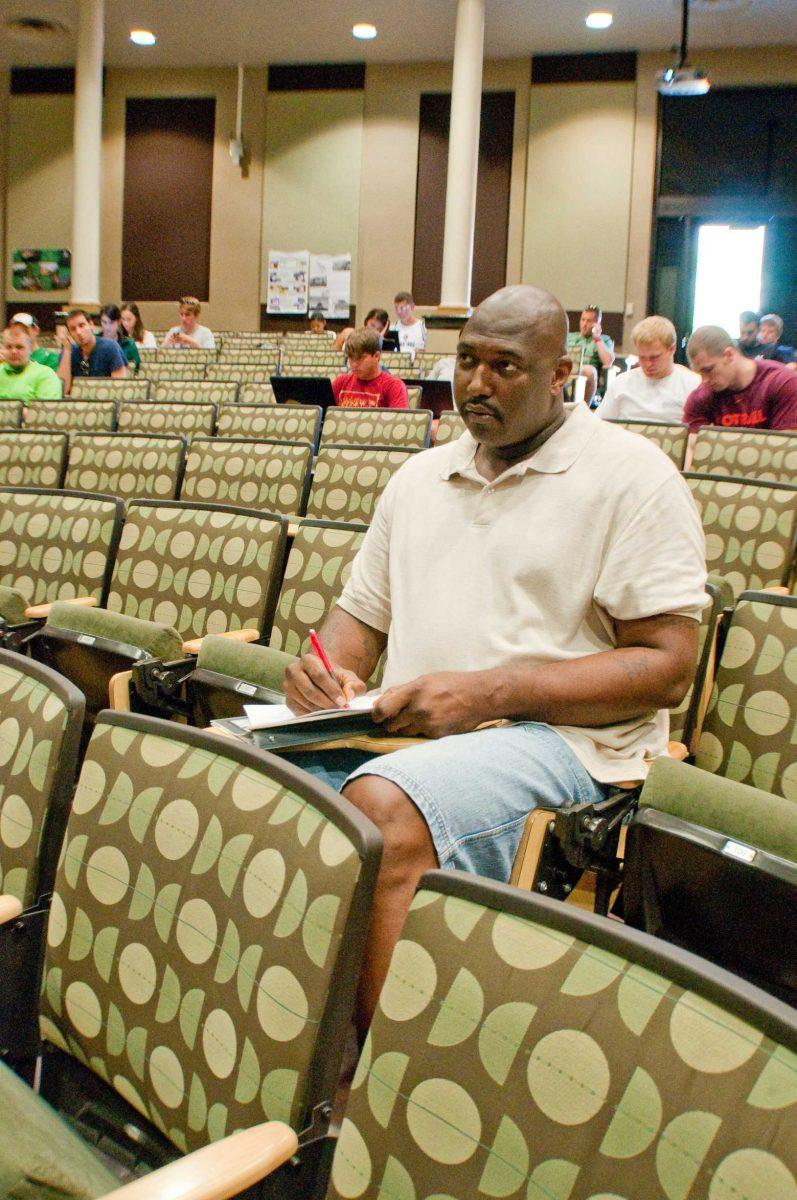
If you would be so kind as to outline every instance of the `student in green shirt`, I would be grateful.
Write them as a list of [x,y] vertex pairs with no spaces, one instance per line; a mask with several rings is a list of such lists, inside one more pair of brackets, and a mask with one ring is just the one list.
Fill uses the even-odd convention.
[[55,349],[47,349],[38,345],[38,340],[40,328],[34,317],[30,313],[21,312],[14,315],[9,322],[9,325],[22,325],[29,329],[31,335],[33,348],[31,355],[31,361],[44,365],[56,372],[60,357],[60,351]]
[[127,335],[121,322],[121,310],[116,304],[110,304],[103,307],[100,312],[100,320],[102,336],[118,343],[133,373],[138,371],[140,364],[140,356],[135,341]]
[[614,361],[614,344],[611,338],[602,332],[602,311],[599,306],[589,305],[582,310],[579,321],[579,332],[567,334],[567,351],[572,363],[572,374],[586,377],[585,401],[589,404],[592,400],[597,388],[600,370],[611,366]]
[[33,343],[29,328],[23,324],[12,324],[3,332],[3,346],[4,360],[0,365],[0,398],[26,401],[34,399],[60,399],[62,394],[61,380],[51,368],[32,360]]

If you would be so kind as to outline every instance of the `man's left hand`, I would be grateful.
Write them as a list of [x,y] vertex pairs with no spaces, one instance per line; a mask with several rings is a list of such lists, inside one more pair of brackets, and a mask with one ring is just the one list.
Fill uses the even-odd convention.
[[595,342],[600,342],[602,335],[602,325],[599,323],[597,323],[592,326],[591,335]]
[[422,676],[406,684],[389,688],[375,704],[373,712],[374,719],[393,734],[439,738],[447,735],[472,731],[489,717],[485,712],[485,695],[479,680],[480,672],[442,672]]

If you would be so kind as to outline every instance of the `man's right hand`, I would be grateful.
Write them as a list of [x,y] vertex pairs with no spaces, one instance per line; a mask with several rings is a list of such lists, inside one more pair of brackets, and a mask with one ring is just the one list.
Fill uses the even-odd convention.
[[330,676],[319,659],[314,654],[306,654],[286,669],[284,685],[287,706],[297,715],[327,708],[339,707],[344,708],[352,698],[366,692],[366,684],[353,672],[332,663],[335,679]]

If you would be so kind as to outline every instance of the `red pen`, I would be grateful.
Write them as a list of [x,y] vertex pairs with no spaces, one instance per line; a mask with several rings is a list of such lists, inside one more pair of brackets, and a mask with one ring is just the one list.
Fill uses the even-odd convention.
[[[340,688],[339,681],[333,670],[331,663],[315,630],[311,629],[309,633],[310,642],[313,650],[316,655],[321,661],[324,667],[330,676]],[[348,708],[349,704],[345,696],[345,692],[341,689],[345,702],[343,707]]]

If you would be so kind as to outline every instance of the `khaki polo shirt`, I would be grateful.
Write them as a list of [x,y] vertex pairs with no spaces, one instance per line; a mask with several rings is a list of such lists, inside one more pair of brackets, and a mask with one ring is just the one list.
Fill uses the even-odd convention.
[[[489,483],[477,472],[474,461],[477,444],[467,432],[456,442],[413,456],[388,483],[338,604],[351,615],[388,635],[385,688],[437,671],[474,671],[512,664],[538,665],[561,662],[615,648],[612,618],[627,620],[674,612],[698,620],[705,601],[705,545],[700,519],[689,490],[670,460],[648,440],[595,418],[584,406],[577,406],[543,447]],[[597,728],[555,726],[589,772],[602,783],[645,777],[648,762],[667,748],[668,714],[663,709],[617,725]]]

